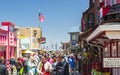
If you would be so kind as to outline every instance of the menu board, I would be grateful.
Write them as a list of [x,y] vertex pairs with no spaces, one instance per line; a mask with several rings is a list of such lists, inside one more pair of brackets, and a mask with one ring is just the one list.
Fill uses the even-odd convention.
[[120,68],[120,58],[103,58],[103,67],[106,68]]

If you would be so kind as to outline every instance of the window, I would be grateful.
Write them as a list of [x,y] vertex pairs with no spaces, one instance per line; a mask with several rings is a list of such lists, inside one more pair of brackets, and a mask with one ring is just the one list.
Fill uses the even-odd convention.
[[120,57],[120,42],[118,42],[118,57]]
[[72,34],[72,40],[77,40],[76,34]]
[[103,55],[104,53],[104,57],[110,57],[110,44],[108,44],[106,43],[105,49]]
[[37,31],[38,30],[33,30],[33,36],[36,37]]
[[94,17],[93,13],[89,13],[91,14],[88,14],[88,22],[89,28],[93,26],[94,22]]
[[112,45],[112,57],[117,57],[117,51],[116,46],[116,42],[114,42],[110,45]]
[[112,1],[112,5],[115,4],[116,4],[120,3],[120,0],[110,0]]

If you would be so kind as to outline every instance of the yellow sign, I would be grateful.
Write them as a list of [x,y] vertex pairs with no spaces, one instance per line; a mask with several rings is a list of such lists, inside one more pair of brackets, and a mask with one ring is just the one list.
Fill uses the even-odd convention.
[[27,38],[23,35],[20,35],[19,38]]

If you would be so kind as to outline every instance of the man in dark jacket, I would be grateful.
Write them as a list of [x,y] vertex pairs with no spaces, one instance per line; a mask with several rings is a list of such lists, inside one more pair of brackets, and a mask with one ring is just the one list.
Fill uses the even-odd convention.
[[57,63],[56,67],[57,71],[57,75],[69,75],[69,66],[67,62],[64,57],[65,56],[62,56],[58,59],[61,60]]
[[0,61],[0,75],[8,75],[8,74],[5,64],[3,64],[1,58]]
[[64,75],[69,75],[69,65],[67,61],[63,55],[62,58],[61,56],[63,66],[62,67],[64,71]]

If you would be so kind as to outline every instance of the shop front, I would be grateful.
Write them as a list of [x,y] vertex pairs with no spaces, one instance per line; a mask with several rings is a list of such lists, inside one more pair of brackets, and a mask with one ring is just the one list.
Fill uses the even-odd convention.
[[0,29],[0,58],[3,57],[6,59],[6,65],[8,69],[9,65],[9,61],[11,58],[12,57],[16,58],[16,54],[15,56],[16,52],[17,40],[15,34],[13,30],[14,30],[14,26],[16,25],[10,22],[3,22],[1,23],[2,27]]
[[[98,26],[94,32],[87,38],[87,42],[90,43],[94,44],[95,45],[100,45],[97,47],[101,46],[101,50],[99,47],[101,54],[101,61],[96,63],[93,63],[93,67],[96,72],[96,73],[100,73],[98,75],[102,74],[107,75],[120,75],[120,23],[116,22],[111,22],[113,23],[105,23],[102,25]],[[101,65],[102,67],[99,66]]]

